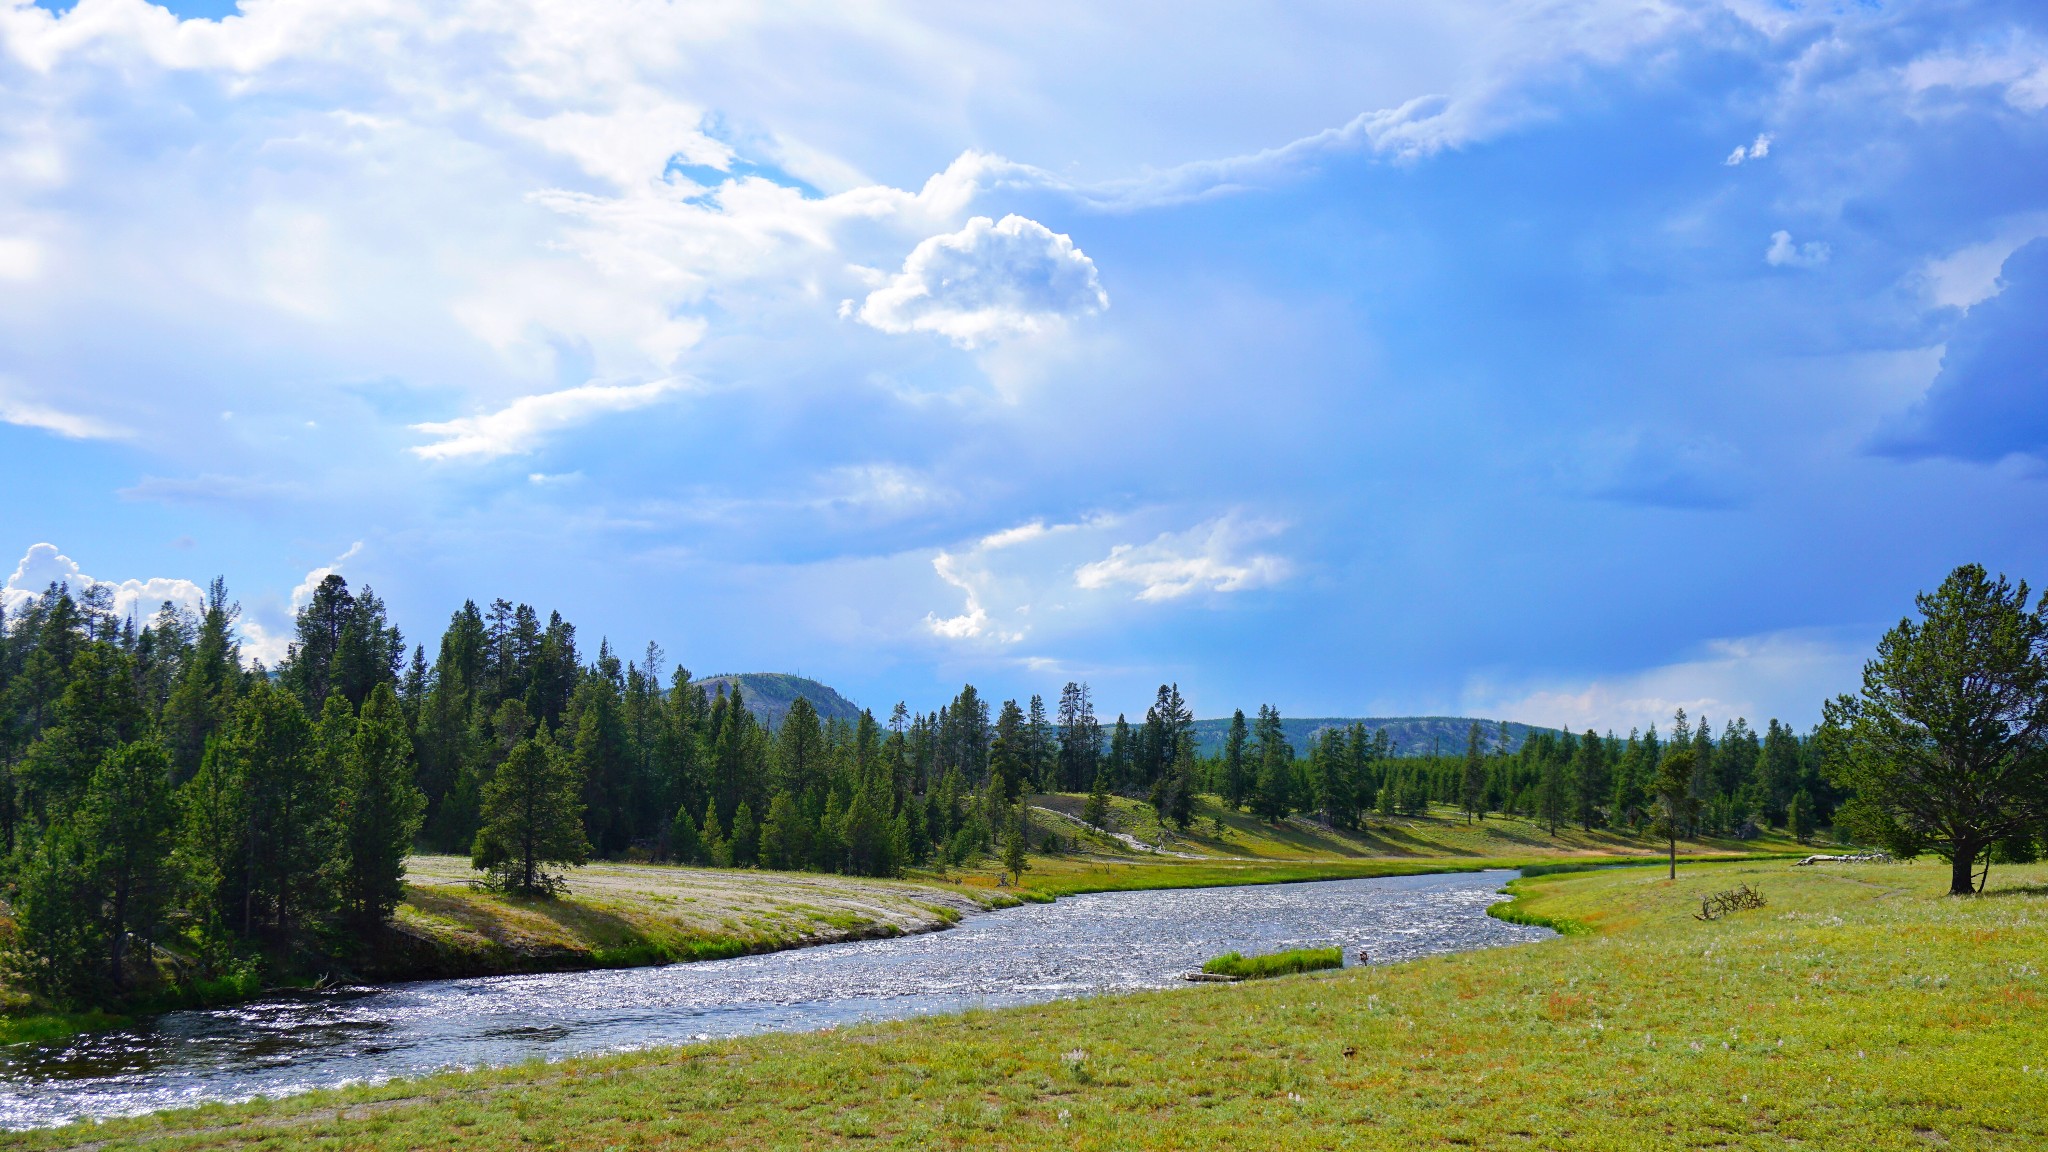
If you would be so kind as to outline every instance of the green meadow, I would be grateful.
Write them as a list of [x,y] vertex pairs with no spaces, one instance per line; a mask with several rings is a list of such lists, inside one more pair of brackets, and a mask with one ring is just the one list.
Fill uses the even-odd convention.
[[[1780,859],[1684,865],[1675,884],[1649,867],[1555,874],[1513,882],[1514,918],[1552,922],[1568,933],[1540,943],[1398,964],[1086,1000],[469,1073],[15,1135],[18,1147],[359,1149],[914,1148],[1179,1149],[1309,1148],[1688,1149],[2037,1149],[2048,1145],[2048,866],[1999,867],[1981,897],[1946,897],[1947,872],[1935,863],[1796,866]],[[1700,898],[1745,882],[1765,893],[1766,907],[1697,920]]]

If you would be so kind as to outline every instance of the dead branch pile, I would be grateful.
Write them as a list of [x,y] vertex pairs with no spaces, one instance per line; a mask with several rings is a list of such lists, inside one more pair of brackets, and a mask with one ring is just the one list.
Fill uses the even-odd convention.
[[1745,883],[1731,890],[1701,898],[1701,911],[1695,914],[1695,920],[1712,921],[1730,912],[1764,907],[1766,902],[1762,893]]

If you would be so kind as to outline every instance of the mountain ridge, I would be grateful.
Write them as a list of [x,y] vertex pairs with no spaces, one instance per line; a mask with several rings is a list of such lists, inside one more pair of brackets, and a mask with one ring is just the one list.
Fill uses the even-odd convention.
[[786,673],[749,672],[723,674],[695,679],[692,683],[716,695],[721,687],[728,689],[737,682],[748,710],[767,728],[776,730],[799,695],[807,699],[822,720],[858,721],[863,709],[831,687],[813,679]]

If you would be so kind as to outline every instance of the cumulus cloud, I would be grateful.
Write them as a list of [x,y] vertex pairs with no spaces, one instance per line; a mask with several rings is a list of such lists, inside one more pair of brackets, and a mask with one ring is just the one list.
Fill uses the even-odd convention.
[[146,623],[166,601],[186,611],[202,611],[205,600],[204,589],[190,580],[160,577],[114,581],[96,580],[83,572],[77,562],[49,543],[36,543],[28,549],[0,591],[0,605],[10,612],[42,593],[53,583],[65,585],[76,595],[95,588],[105,588],[111,596],[112,609],[118,617]]
[[1039,333],[1069,318],[1098,313],[1110,304],[1092,261],[1067,237],[1023,216],[1010,215],[997,222],[988,217],[974,217],[959,231],[931,237],[918,244],[905,260],[902,272],[869,295],[856,313],[860,321],[887,333],[935,332],[968,349],[995,340]]
[[2002,263],[1996,293],[1973,304],[1948,340],[1939,372],[1921,400],[1878,438],[1876,448],[1882,454],[1911,458],[1938,456],[1989,462],[2017,453],[2048,460],[2048,237],[2021,245]]
[[1803,268],[1819,266],[1828,260],[1831,253],[1830,246],[1824,242],[1814,241],[1795,243],[1789,231],[1780,230],[1772,233],[1771,242],[1765,254],[1766,263],[1774,267],[1788,267]]
[[1774,717],[1803,728],[1817,721],[1823,700],[1857,687],[1868,644],[1858,638],[1801,632],[1782,632],[1709,641],[1695,657],[1646,669],[1575,680],[1565,678],[1511,687],[1474,680],[1466,690],[1463,707],[1475,715],[1505,716],[1528,723],[1624,733],[1633,728],[1668,727],[1677,708],[1684,708],[1692,718],[1708,717],[1718,726],[1741,717],[1757,727]]
[[1095,591],[1119,584],[1137,588],[1139,601],[1175,600],[1196,591],[1235,592],[1269,586],[1288,577],[1292,567],[1283,556],[1247,551],[1252,543],[1277,535],[1285,526],[1275,522],[1223,516],[1180,533],[1163,533],[1147,544],[1117,544],[1104,559],[1083,565],[1075,571],[1076,586]]
[[412,424],[413,430],[435,438],[429,443],[411,448],[416,455],[428,460],[487,459],[531,453],[548,433],[588,422],[601,415],[634,410],[657,402],[680,386],[679,380],[669,379],[634,385],[585,385],[559,391],[523,397],[494,412],[447,421]]

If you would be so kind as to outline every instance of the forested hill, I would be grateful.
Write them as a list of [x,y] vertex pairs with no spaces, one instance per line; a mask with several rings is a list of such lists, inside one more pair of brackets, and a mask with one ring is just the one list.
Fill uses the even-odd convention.
[[767,727],[776,729],[798,696],[808,699],[821,720],[842,719],[850,722],[859,720],[861,708],[827,685],[805,677],[781,673],[743,673],[707,677],[693,682],[715,695],[722,684],[728,688],[737,681],[750,712]]
[[[1395,744],[1395,755],[1429,755],[1436,747],[1446,754],[1463,753],[1472,723],[1480,724],[1489,753],[1497,747],[1501,721],[1466,717],[1423,717],[1341,717],[1283,718],[1283,732],[1297,753],[1306,754],[1319,732],[1330,727],[1346,728],[1361,723],[1370,731],[1384,729]],[[1231,724],[1229,718],[1196,720],[1195,731],[1202,756],[1220,755]],[[1508,722],[1509,752],[1516,751],[1532,734],[1552,730],[1517,722]]]

